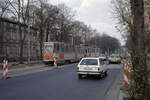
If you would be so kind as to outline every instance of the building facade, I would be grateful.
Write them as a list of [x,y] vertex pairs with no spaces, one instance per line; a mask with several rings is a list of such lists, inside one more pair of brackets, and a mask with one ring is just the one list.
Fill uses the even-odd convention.
[[[40,59],[39,42],[38,43],[37,29],[36,29],[32,27],[30,28],[30,32],[28,32],[28,26],[24,24],[19,23],[8,19],[0,18],[0,58],[1,60],[5,58],[9,60],[10,61],[19,61],[20,54],[20,50],[21,46],[20,47],[21,40],[24,40],[23,45],[23,57],[24,61],[26,61],[30,55],[31,60],[36,60]],[[19,33],[19,25],[21,25],[21,33]],[[22,38],[21,36],[22,33]]]

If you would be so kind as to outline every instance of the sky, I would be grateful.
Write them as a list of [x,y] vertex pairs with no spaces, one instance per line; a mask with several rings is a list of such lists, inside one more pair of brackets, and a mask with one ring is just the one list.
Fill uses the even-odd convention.
[[117,31],[117,29],[115,28],[117,21],[118,20],[115,20],[112,13],[112,9],[111,0],[49,0],[50,3],[55,4],[64,3],[68,6],[74,11],[76,12],[76,16],[75,18],[80,21],[84,22],[85,24],[89,25],[93,28],[99,30],[97,31],[101,33],[105,32],[109,35],[117,38],[121,41],[121,44],[124,44],[124,42],[122,38],[121,37],[121,33]]
[[[69,7],[75,12],[76,12],[76,16],[75,19],[83,22],[88,25],[90,25],[93,29],[97,29],[98,32],[101,33],[105,32],[106,33],[111,36],[118,38],[121,42],[121,44],[124,44],[124,42],[122,38],[121,37],[121,33],[117,31],[116,26],[117,20],[115,20],[112,13],[112,9],[111,0],[48,0],[48,2],[54,4],[54,5],[58,5],[60,3],[64,3]],[[5,0],[0,0],[0,1],[4,1]]]

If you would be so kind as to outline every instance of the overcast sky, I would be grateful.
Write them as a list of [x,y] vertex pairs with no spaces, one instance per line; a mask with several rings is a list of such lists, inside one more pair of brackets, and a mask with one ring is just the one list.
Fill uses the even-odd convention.
[[76,11],[77,15],[76,14],[76,19],[77,19],[84,22],[85,24],[90,25],[95,29],[97,29],[100,33],[105,32],[110,35],[119,39],[123,45],[123,41],[121,37],[121,33],[117,32],[116,27],[115,29],[116,23],[116,22],[113,17],[112,13],[111,0],[48,0],[53,4],[55,4],[64,3],[75,11]]

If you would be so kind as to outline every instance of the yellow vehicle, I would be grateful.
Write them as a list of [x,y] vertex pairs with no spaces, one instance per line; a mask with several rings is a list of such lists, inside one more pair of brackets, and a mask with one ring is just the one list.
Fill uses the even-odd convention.
[[119,55],[113,55],[115,54],[111,55],[108,59],[109,63],[121,63],[121,59]]

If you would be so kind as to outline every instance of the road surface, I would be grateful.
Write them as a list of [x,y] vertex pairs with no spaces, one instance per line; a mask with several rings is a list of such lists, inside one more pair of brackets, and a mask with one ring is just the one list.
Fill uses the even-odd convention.
[[94,77],[86,77],[83,79],[78,79],[76,71],[76,65],[71,66],[57,69],[48,70],[40,72],[33,73],[31,74],[14,77],[11,78],[7,80],[0,80],[0,100],[108,100],[108,96],[111,100],[118,100],[115,98],[118,98],[119,94],[119,90],[118,88],[118,93],[115,91],[117,91],[116,87],[118,87],[116,81],[120,73],[120,65],[112,64],[114,65],[109,65],[108,76],[101,79],[98,79]]

